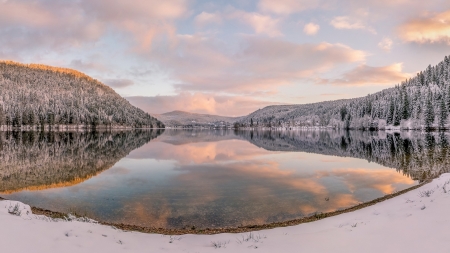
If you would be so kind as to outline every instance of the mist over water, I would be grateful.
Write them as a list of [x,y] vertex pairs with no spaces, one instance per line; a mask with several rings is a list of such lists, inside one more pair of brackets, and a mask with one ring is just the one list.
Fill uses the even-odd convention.
[[92,218],[103,221],[164,228],[180,228],[189,227],[204,228],[262,224],[299,218],[320,212],[328,212],[356,205],[412,186],[425,179],[448,171],[450,159],[448,149],[449,135],[442,133],[403,132],[399,133],[347,131],[265,131],[199,130],[157,130],[95,133],[0,132],[0,196],[54,211],[85,213]]

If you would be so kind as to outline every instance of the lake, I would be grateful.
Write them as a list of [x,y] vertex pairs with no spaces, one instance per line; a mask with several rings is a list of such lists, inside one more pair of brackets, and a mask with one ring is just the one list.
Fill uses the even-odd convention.
[[81,213],[100,221],[170,229],[175,228],[212,228],[262,224],[290,220],[315,214],[347,208],[411,187],[426,179],[448,171],[450,160],[448,149],[449,136],[444,133],[403,132],[399,133],[325,130],[316,131],[184,130],[141,130],[117,132],[0,132],[0,197],[21,201],[30,205],[55,211]]

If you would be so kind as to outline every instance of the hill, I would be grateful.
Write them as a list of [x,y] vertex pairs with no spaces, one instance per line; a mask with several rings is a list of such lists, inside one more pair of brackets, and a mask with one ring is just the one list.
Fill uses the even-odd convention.
[[448,116],[450,112],[450,58],[446,56],[443,61],[434,66],[429,65],[427,69],[419,73],[413,78],[408,79],[393,88],[383,90],[374,94],[370,94],[364,97],[344,100],[331,101],[300,105],[270,106],[257,111],[239,120],[237,126],[242,127],[286,127],[290,128],[303,127],[332,127],[346,129],[449,129]]
[[133,106],[109,87],[94,79],[78,71],[35,64],[24,64],[8,61],[0,61],[0,125],[1,129],[22,128],[73,128],[77,127],[90,128],[164,128],[162,123],[140,109]]
[[181,111],[174,111],[158,115],[154,115],[160,120],[168,127],[186,127],[184,128],[197,127],[220,128],[231,127],[235,121],[240,120],[240,117],[229,117],[213,115],[192,113]]

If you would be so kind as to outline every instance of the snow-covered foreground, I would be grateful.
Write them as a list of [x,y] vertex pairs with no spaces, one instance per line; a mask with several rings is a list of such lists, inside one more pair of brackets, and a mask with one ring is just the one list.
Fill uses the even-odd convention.
[[[13,201],[0,201],[0,248],[2,252],[34,252],[38,253],[59,252],[224,252],[243,252],[450,252],[450,174],[445,174],[424,186],[400,196],[354,212],[328,218],[315,222],[289,227],[242,234],[196,235],[170,236],[132,232],[125,232],[101,225],[76,221],[63,221],[55,222],[48,218],[31,214],[29,206]],[[18,203],[19,210],[14,210]],[[14,211],[17,215],[9,214]]]

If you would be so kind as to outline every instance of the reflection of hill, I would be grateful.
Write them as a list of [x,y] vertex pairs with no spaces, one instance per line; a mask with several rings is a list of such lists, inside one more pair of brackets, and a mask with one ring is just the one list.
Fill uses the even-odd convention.
[[236,134],[246,139],[255,145],[271,151],[297,151],[345,157],[351,157],[364,159],[371,162],[375,162],[384,166],[395,168],[399,171],[406,173],[415,179],[423,179],[427,177],[436,176],[442,173],[448,172],[450,167],[450,153],[448,149],[449,140],[449,136],[443,133],[430,133],[424,134],[416,132],[392,133],[379,132],[347,131],[340,132],[338,131],[238,131]]
[[235,135],[233,130],[222,129],[214,130],[208,130],[210,129],[203,130],[199,129],[185,130],[186,129],[180,130],[172,130],[168,129],[158,140],[162,142],[168,143],[174,145],[181,145],[190,143],[207,142],[213,142],[234,139],[243,139],[240,137]]
[[133,150],[140,147],[161,134],[161,130],[139,130],[135,131],[113,132],[0,132],[0,192],[9,193],[25,189],[35,190],[67,186],[79,183],[109,168]]

